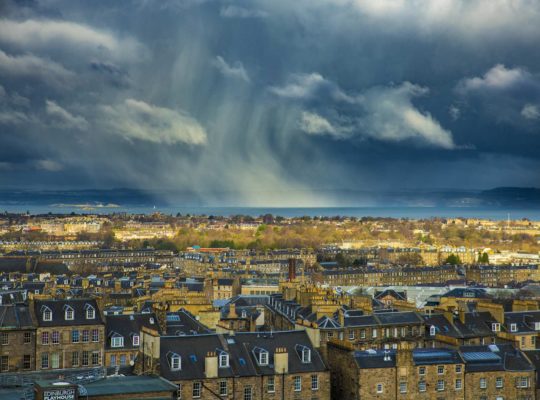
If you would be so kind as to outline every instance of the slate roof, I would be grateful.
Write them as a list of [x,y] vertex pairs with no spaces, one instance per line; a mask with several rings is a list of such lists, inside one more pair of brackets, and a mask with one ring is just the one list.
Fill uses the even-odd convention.
[[442,348],[421,348],[417,349],[414,349],[412,354],[413,358],[414,365],[425,365],[448,364],[459,364],[464,362],[460,355],[458,351],[454,349]]
[[385,312],[377,313],[376,317],[381,325],[386,325],[409,324],[422,324],[423,320],[419,314],[411,311],[412,312]]
[[374,350],[370,349],[365,351],[355,351],[353,354],[356,362],[359,368],[363,369],[386,368],[392,368],[396,366],[396,350]]
[[183,309],[181,309],[175,312],[168,312],[166,318],[166,335],[175,336],[198,335],[211,333],[209,329],[198,321],[195,318],[192,314]]
[[495,371],[530,371],[534,370],[534,366],[521,351],[510,344],[496,344],[498,345],[476,346],[461,346],[459,350],[462,357],[466,363],[466,372],[472,372]]
[[429,331],[430,326],[435,326],[437,333],[456,338],[463,339],[479,337],[488,337],[495,336],[495,332],[492,331],[492,324],[497,322],[490,313],[486,311],[487,312],[475,312],[465,313],[464,324],[456,315],[451,323],[441,314],[436,314],[429,316],[424,316],[427,331]]
[[[55,326],[70,326],[103,324],[103,322],[95,299],[59,299],[57,300],[36,300],[34,303],[34,310],[38,326],[42,327]],[[43,311],[47,306],[52,312],[52,321],[43,321]],[[73,320],[65,320],[65,310],[68,306],[72,308],[74,312],[74,316]],[[93,307],[95,311],[95,319],[86,319],[86,308],[89,306]]]
[[[118,315],[109,315],[105,318],[106,332],[105,349],[111,349],[111,341],[113,336],[118,335],[124,337],[124,344],[123,349],[138,349],[139,345],[134,346],[132,338],[136,335],[139,336],[143,326],[156,330],[161,334],[161,330],[156,317],[153,313],[136,313],[138,314]],[[118,346],[112,349],[119,349]]]
[[31,314],[30,309],[27,305],[16,304],[11,304],[7,305],[0,305],[0,330],[15,329],[33,328],[34,326]]
[[[535,328],[535,323],[540,323],[540,311],[526,311],[524,312],[508,312],[504,314],[504,322],[503,326],[506,331],[510,333],[531,333],[535,334],[539,332]],[[516,330],[512,330],[513,327]]]
[[[326,367],[320,355],[313,347],[305,331],[285,331],[287,332],[257,333],[237,333],[233,336],[214,334],[194,336],[172,337],[161,337],[160,348],[160,373],[166,379],[173,381],[199,379],[204,379],[205,356],[210,351],[216,352],[223,351],[229,353],[229,368],[218,368],[218,377],[274,375],[274,353],[277,347],[284,347],[288,349],[289,373],[311,372],[326,371]],[[256,360],[255,353],[258,349],[263,349],[269,352],[269,361],[268,366],[259,366]],[[298,345],[305,346],[311,350],[311,363],[303,363],[297,351]],[[169,362],[170,355],[174,353],[180,355],[182,366],[181,370],[175,371],[171,370]]]

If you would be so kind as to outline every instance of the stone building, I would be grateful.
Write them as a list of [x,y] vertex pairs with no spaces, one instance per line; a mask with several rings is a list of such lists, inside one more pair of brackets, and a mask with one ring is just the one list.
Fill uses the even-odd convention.
[[144,374],[155,373],[179,385],[179,399],[214,399],[218,398],[229,399],[259,400],[268,399],[300,399],[319,400],[330,399],[330,374],[320,355],[313,347],[306,333],[301,331],[254,333],[238,333],[234,335],[223,335],[217,334],[176,337],[161,337],[154,331],[143,328],[143,357],[137,362],[137,371]]
[[134,361],[140,349],[140,333],[143,326],[160,331],[161,331],[156,316],[151,313],[137,313],[126,315],[111,315],[106,317],[105,322],[106,326],[105,347],[105,366],[110,367],[118,366],[123,367],[127,366]]
[[404,346],[396,350],[372,350],[358,351],[348,342],[331,341],[328,346],[328,365],[331,371],[332,398],[356,400],[365,399],[457,399],[467,400],[510,399],[530,400],[534,399],[534,367],[524,354],[510,345],[464,346],[458,349],[442,348],[432,348],[414,349]]
[[28,305],[22,304],[6,304],[0,306],[0,372],[17,372],[35,370],[35,333],[36,331]]
[[32,306],[37,326],[36,333],[36,351],[35,364],[36,370],[58,369],[103,366],[104,362],[103,358],[105,333],[105,325],[95,300],[91,299],[64,299],[60,300],[34,300]]

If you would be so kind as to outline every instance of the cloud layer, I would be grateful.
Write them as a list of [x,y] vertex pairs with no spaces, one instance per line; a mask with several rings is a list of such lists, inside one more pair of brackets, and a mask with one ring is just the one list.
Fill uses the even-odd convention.
[[0,22],[0,176],[5,187],[125,187],[181,190],[202,204],[221,203],[225,193],[230,205],[318,205],[339,203],[338,190],[449,187],[482,189],[494,186],[540,185],[540,57],[536,47],[540,37],[540,2],[532,0],[367,0],[282,0],[174,1],[138,0],[130,4],[98,0],[89,4],[64,0],[36,2],[4,2]]

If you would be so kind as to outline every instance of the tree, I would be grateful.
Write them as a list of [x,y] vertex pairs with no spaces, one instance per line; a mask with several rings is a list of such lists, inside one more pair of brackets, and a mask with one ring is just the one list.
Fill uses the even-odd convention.
[[478,262],[482,264],[489,264],[489,257],[488,253],[484,252],[483,253],[479,255],[479,257]]
[[458,265],[462,263],[460,257],[454,254],[450,254],[447,258],[446,257],[445,264],[456,265]]

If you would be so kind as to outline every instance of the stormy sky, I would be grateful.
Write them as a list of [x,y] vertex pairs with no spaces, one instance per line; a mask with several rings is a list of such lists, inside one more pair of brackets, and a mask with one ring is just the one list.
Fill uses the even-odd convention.
[[224,193],[234,193],[239,205],[329,205],[339,203],[339,191],[449,188],[464,189],[487,189],[498,186],[540,186],[540,2],[536,0],[228,0],[91,0],[0,0],[0,187],[36,189],[129,188],[155,190],[170,189],[192,194],[218,206]]

